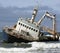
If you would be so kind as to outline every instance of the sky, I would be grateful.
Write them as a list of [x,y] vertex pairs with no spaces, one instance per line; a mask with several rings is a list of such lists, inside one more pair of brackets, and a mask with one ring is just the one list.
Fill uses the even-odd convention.
[[23,7],[32,6],[39,5],[40,6],[41,5],[48,6],[56,10],[60,10],[59,7],[60,9],[60,0],[0,0],[0,5],[1,5],[5,7],[12,6],[13,7],[14,6],[19,7]]
[[[38,5],[40,9],[39,10],[38,16],[39,14],[38,18],[40,15],[40,14],[44,14],[41,12],[48,10],[52,12],[56,13],[58,18],[57,19],[58,23],[57,26],[58,24],[57,29],[58,27],[57,31],[60,31],[60,26],[59,28],[60,22],[60,17],[59,19],[60,15],[60,0],[0,0],[0,32],[4,26],[7,25],[9,26],[10,24],[11,26],[14,25],[17,21],[19,16],[20,18],[20,16],[27,17],[31,17],[33,9],[34,6]],[[36,17],[36,19],[37,19],[37,18]]]

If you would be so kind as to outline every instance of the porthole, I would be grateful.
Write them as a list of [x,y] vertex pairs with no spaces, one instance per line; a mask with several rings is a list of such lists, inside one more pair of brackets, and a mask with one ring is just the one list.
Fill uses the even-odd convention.
[[26,25],[25,26],[26,28]]
[[27,27],[28,29],[28,26]]
[[35,31],[35,29],[32,30]]
[[23,25],[24,27],[24,24]]
[[31,29],[30,26],[29,29]]
[[20,21],[19,24],[20,26]]
[[29,28],[30,30],[30,27]]
[[33,28],[30,29],[33,30]]
[[21,25],[22,25],[22,24],[21,23]]
[[36,32],[38,31],[37,29]]

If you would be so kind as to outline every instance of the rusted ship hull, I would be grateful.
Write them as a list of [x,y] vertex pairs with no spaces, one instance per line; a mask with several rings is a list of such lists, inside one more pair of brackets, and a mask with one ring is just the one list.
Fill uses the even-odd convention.
[[[6,42],[10,43],[17,42],[32,42],[21,38],[18,38],[12,35],[8,34],[4,31],[3,32],[4,36],[3,34],[3,41]],[[17,36],[17,35],[16,34],[16,36]]]
[[[14,42],[27,42],[40,41],[55,41],[59,40],[59,37],[56,39],[53,38],[48,36],[43,36],[43,32],[41,35],[41,37],[40,35],[38,39],[34,39],[33,37],[25,35],[19,34],[15,32],[14,33],[13,30],[14,29],[10,29],[6,28],[3,30],[4,37],[4,41],[7,42],[13,43]],[[11,30],[12,30],[11,32],[10,30]],[[6,38],[5,39],[5,37],[6,37]]]
[[[38,41],[38,39],[35,39],[31,36],[23,35],[19,33],[15,33],[17,32],[13,30],[15,29],[4,28],[3,31],[4,37],[4,41],[11,42],[27,42]],[[10,32],[10,30],[11,30],[11,31]],[[8,38],[5,38],[6,37]]]

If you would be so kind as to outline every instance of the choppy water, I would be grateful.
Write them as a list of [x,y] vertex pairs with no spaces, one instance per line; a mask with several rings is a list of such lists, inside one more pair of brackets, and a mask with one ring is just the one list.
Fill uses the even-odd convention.
[[0,47],[0,53],[60,53],[60,43],[59,42],[55,43],[57,42],[30,42],[32,43],[27,43],[28,45],[31,44],[31,47],[26,47],[28,46],[24,47],[12,47],[10,49],[8,45],[8,48],[4,47]]
[[60,53],[60,41],[53,42],[51,41],[49,42],[35,42],[23,43],[18,43],[18,45],[15,43],[0,43],[0,53]]

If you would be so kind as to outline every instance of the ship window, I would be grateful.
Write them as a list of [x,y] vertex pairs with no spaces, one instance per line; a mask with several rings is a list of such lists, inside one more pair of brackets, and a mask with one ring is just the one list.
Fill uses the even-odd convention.
[[33,30],[33,28],[30,29]]
[[27,32],[27,35],[29,35],[29,32]]
[[38,31],[37,29],[36,32]]
[[26,25],[25,26],[26,28]]
[[20,21],[19,24],[20,26]]
[[29,29],[31,29],[30,26]]
[[21,25],[22,25],[22,24],[21,23]]
[[32,30],[35,31],[35,29]]
[[28,29],[28,26],[27,27]]
[[24,26],[25,28],[25,25]]
[[24,24],[23,25],[24,27]]

